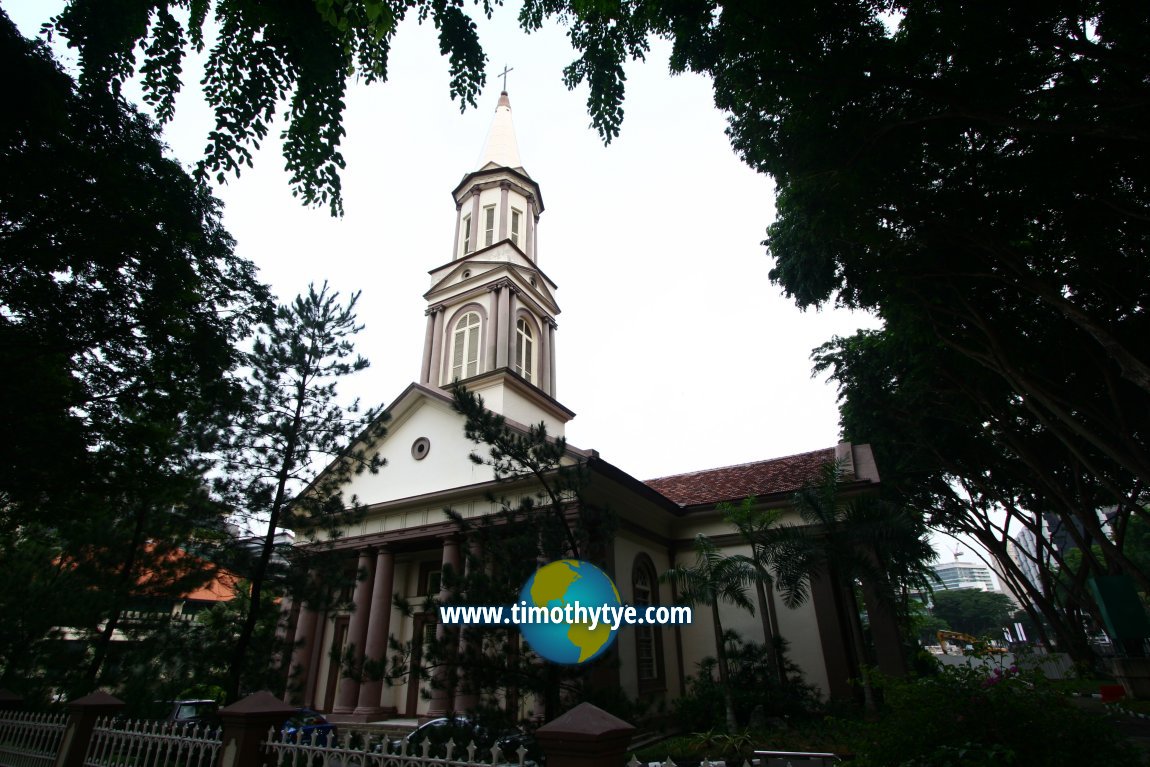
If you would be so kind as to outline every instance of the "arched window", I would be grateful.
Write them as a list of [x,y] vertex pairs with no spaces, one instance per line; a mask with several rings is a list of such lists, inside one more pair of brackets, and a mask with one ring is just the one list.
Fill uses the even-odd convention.
[[533,361],[533,333],[530,325],[525,319],[521,318],[516,322],[516,354],[515,371],[527,381],[532,383],[534,370]]
[[[635,625],[636,659],[636,670],[640,692],[661,689],[663,685],[662,658],[658,627],[650,624]],[[641,554],[635,560],[632,575],[632,600],[641,615],[647,606],[658,605],[658,583],[653,564],[648,556]]]
[[479,370],[480,338],[480,328],[481,322],[479,314],[475,312],[467,312],[456,322],[453,334],[453,351],[451,375],[451,380],[468,378],[478,374]]

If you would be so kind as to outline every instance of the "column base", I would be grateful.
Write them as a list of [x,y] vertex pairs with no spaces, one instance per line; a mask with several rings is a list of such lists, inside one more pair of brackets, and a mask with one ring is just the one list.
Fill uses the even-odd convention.
[[352,715],[357,718],[364,717],[363,721],[368,721],[385,720],[395,717],[397,713],[397,708],[393,706],[383,707],[364,707],[356,708]]

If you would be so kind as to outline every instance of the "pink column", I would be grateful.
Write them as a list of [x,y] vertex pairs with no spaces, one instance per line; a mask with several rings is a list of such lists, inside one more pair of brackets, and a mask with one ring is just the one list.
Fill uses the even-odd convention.
[[509,196],[510,183],[504,180],[500,185],[501,192],[499,214],[498,240],[501,241],[507,238],[508,234],[508,222],[510,217]]
[[453,242],[451,260],[456,260],[465,254],[461,254],[462,242],[460,235],[460,231],[462,215],[461,214],[462,203],[457,203],[456,207],[457,211],[455,234]]
[[487,320],[486,339],[486,361],[484,367],[484,372],[496,369],[496,353],[499,317],[498,312],[500,293],[502,289],[499,285],[488,286],[489,302],[489,315]]
[[534,233],[536,224],[536,218],[534,210],[535,206],[534,196],[528,196],[527,200],[525,246],[524,250],[529,259],[534,262],[537,261],[535,252],[534,241],[535,237]]
[[480,209],[480,189],[477,188],[472,191],[472,214],[470,222],[470,240],[472,251],[479,249],[478,240]]
[[[447,715],[449,706],[453,703],[453,692],[449,688],[449,669],[442,663],[432,671],[432,685],[430,705],[427,714],[430,718]],[[438,597],[440,604],[445,603],[450,597],[451,592],[448,588],[448,570],[456,574],[460,572],[461,561],[460,552],[460,540],[453,535],[444,539],[442,560],[441,587]],[[456,633],[453,628],[438,623],[436,634],[436,641],[441,647],[450,646]]]
[[427,324],[425,334],[425,345],[420,377],[421,383],[434,385],[431,380],[432,360],[433,354],[435,322],[434,313],[430,308],[425,313],[427,317]]
[[557,325],[553,320],[548,324],[546,332],[548,337],[547,351],[549,362],[549,386],[548,393],[553,397],[557,397],[556,369],[555,366],[556,361],[555,348],[555,333]]
[[[383,547],[377,554],[370,610],[370,619],[365,648],[365,655],[369,660],[386,663],[387,644],[390,630],[394,576],[394,554],[389,550]],[[380,718],[395,713],[395,707],[381,707],[381,700],[383,684],[382,680],[365,680],[360,686],[359,699],[355,714],[373,718]]]
[[502,343],[506,344],[506,351],[507,366],[514,370],[517,362],[516,357],[516,331],[518,304],[517,295],[519,291],[516,287],[510,285],[507,290],[509,294],[508,301],[507,326]]
[[[353,649],[357,663],[362,659],[366,640],[369,620],[372,591],[374,580],[374,557],[366,550],[361,553],[358,563],[358,572],[367,571],[367,577],[357,582],[353,597],[354,607],[348,630],[348,645]],[[358,678],[344,677],[340,681],[332,714],[348,714],[354,711],[359,695],[360,682]]]
[[294,648],[292,652],[285,702],[302,705],[311,704],[306,693],[311,684],[314,673],[310,660],[314,646],[319,618],[319,613],[305,603],[301,605],[294,641]]
[[549,317],[544,317],[540,341],[539,355],[540,363],[540,373],[538,381],[539,387],[548,394],[552,394],[551,381],[551,360],[550,355],[551,335],[551,331],[550,327],[553,320]]
[[513,328],[514,322],[510,312],[510,301],[511,287],[509,283],[501,288],[498,294],[498,314],[499,324],[497,328],[496,349],[496,368],[508,367],[507,340],[508,333],[507,328],[510,324]]
[[442,373],[442,346],[444,339],[444,308],[441,304],[430,308],[434,320],[432,332],[431,361],[430,360],[429,382],[430,386],[440,386]]

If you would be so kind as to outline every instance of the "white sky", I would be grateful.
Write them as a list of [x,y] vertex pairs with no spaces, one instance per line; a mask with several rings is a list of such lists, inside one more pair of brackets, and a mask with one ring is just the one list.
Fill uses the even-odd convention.
[[[283,300],[324,279],[346,294],[361,289],[359,349],[373,364],[345,387],[369,404],[388,403],[419,375],[430,269],[450,259],[454,228],[452,190],[464,173],[475,170],[498,95],[502,65],[514,67],[507,83],[524,167],[541,186],[546,207],[539,229],[539,265],[559,286],[558,399],[579,414],[568,426],[567,438],[641,479],[774,457],[830,446],[839,439],[835,390],[828,382],[811,378],[810,350],[834,335],[877,324],[872,317],[833,310],[800,312],[766,277],[772,264],[760,242],[774,216],[772,182],[741,164],[724,136],[725,116],[713,107],[710,82],[699,75],[669,76],[666,45],[630,68],[622,136],[606,148],[589,126],[585,88],[569,93],[561,83],[561,69],[574,57],[563,31],[553,26],[531,36],[517,30],[514,9],[502,8],[493,22],[480,21],[481,39],[490,58],[487,87],[476,109],[462,114],[448,95],[448,69],[431,26],[404,22],[394,42],[388,84],[353,87],[347,98],[343,220],[301,206],[291,197],[278,142],[270,139],[256,155],[255,167],[215,191],[226,202],[225,224],[238,242],[237,253],[258,263],[263,278]],[[164,133],[176,156],[189,165],[198,159],[212,122],[198,94],[199,62],[188,62],[176,120]],[[4,7],[27,36],[63,4],[61,0],[5,0]]]

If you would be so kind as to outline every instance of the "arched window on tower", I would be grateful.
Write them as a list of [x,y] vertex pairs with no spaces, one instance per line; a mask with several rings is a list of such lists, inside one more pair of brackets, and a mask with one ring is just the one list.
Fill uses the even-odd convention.
[[[663,663],[658,627],[650,624],[635,625],[636,659],[636,670],[640,693],[664,688]],[[649,557],[641,553],[634,562],[632,574],[632,587],[633,603],[641,615],[646,607],[658,604],[658,583],[653,563]]]
[[479,314],[475,312],[468,312],[457,321],[453,333],[453,350],[451,380],[468,378],[477,375],[479,371],[480,339],[480,330],[481,322]]
[[533,332],[529,323],[523,317],[516,322],[516,356],[515,371],[527,381],[533,383],[534,381],[533,375],[534,371],[533,358],[534,343]]

